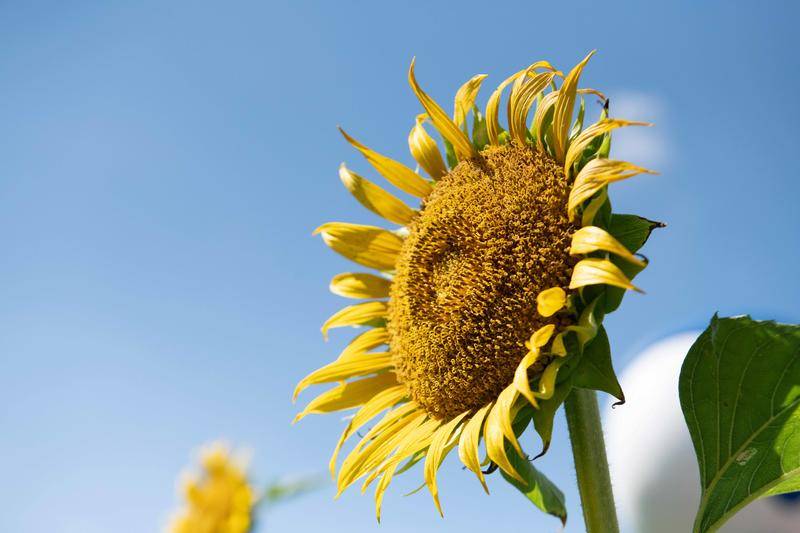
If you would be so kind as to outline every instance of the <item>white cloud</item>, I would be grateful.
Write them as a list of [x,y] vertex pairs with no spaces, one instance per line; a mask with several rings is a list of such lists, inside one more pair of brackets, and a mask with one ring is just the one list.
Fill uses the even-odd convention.
[[648,93],[631,91],[622,91],[610,94],[611,116],[631,120],[651,122],[655,126],[646,128],[640,127],[623,128],[615,131],[613,135],[612,154],[613,159],[620,159],[652,168],[656,170],[663,167],[667,160],[669,149],[667,138],[665,134],[666,120],[666,105],[662,98],[656,95]]

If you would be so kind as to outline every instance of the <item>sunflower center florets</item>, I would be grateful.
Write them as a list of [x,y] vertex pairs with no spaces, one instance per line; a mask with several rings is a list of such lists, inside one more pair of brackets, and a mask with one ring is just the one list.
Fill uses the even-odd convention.
[[[489,403],[512,381],[516,367],[526,352],[525,342],[536,328],[553,321],[536,313],[536,295],[542,290],[556,286],[567,287],[571,273],[570,240],[574,228],[565,215],[569,189],[562,169],[548,156],[527,146],[507,145],[487,148],[477,158],[462,162],[437,183],[417,218],[409,225],[409,234],[402,249],[392,287],[389,324],[392,351],[400,380],[407,386],[412,397],[433,416],[446,419]],[[534,365],[533,373],[543,369]]]

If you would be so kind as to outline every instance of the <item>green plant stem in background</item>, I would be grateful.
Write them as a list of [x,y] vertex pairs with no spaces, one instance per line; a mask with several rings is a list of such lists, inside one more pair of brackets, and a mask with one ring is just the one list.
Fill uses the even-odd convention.
[[565,408],[582,506],[587,533],[618,533],[619,529],[608,466],[604,440],[595,391],[577,388],[570,393],[565,402]]

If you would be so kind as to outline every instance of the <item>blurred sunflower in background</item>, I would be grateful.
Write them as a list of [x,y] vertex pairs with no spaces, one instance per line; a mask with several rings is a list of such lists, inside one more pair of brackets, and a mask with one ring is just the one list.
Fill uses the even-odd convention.
[[247,461],[242,457],[233,457],[226,446],[220,443],[214,443],[205,447],[200,454],[200,473],[184,474],[180,490],[185,501],[185,505],[172,520],[166,529],[166,533],[246,533],[250,531],[253,521],[253,513],[257,498],[253,486],[249,483],[246,473]]
[[[638,290],[630,281],[647,263],[637,252],[657,223],[637,216],[612,214],[606,186],[650,170],[608,158],[612,129],[645,124],[608,117],[608,100],[598,91],[577,87],[591,53],[565,76],[547,61],[539,61],[505,79],[490,96],[482,114],[474,102],[486,75],[475,76],[457,90],[452,118],[417,84],[413,60],[407,78],[423,108],[408,137],[410,152],[426,176],[371,149],[342,130],[343,135],[390,184],[421,201],[415,210],[396,196],[342,165],[338,173],[347,190],[366,208],[398,226],[392,229],[341,222],[325,223],[316,230],[328,246],[350,260],[379,273],[347,272],[334,276],[329,288],[339,296],[369,300],[346,307],[325,321],[321,332],[346,325],[367,327],[334,361],[300,380],[293,397],[311,385],[336,382],[336,386],[313,399],[298,416],[357,408],[337,443],[329,465],[340,493],[363,477],[363,490],[376,481],[375,500],[378,519],[383,495],[393,476],[424,460],[424,479],[441,514],[436,478],[440,464],[452,448],[488,491],[482,466],[498,467],[510,482],[529,483],[520,466],[527,459],[517,439],[532,422],[542,439],[544,454],[550,442],[554,414],[574,387],[603,390],[624,400],[612,367],[602,317],[617,308],[626,290]],[[584,128],[586,94],[601,99],[599,120]],[[380,415],[337,468],[338,456],[345,442]],[[502,93],[509,87],[506,130],[499,123]],[[430,124],[441,134],[444,153],[425,127]],[[480,459],[480,443],[485,445],[485,460]]]

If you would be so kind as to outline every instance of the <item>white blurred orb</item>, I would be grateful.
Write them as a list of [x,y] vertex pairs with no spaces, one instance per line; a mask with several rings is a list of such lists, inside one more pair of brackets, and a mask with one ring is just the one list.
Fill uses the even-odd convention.
[[[612,409],[609,402],[604,414],[608,454],[615,496],[624,531],[628,533],[690,533],[700,497],[699,475],[692,443],[681,412],[678,395],[678,381],[681,363],[700,332],[685,332],[664,339],[650,346],[637,356],[620,376],[627,403]],[[719,531],[725,533],[800,533],[800,498],[775,497],[755,501],[742,510]]]

